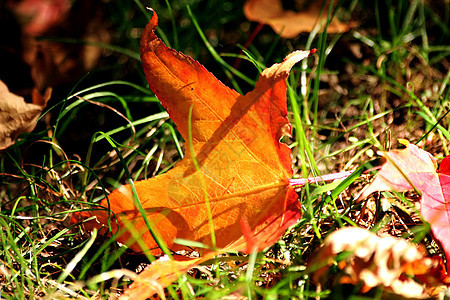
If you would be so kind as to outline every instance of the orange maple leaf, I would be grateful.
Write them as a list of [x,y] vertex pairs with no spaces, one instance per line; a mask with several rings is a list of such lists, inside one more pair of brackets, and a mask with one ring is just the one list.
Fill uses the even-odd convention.
[[[301,207],[296,193],[289,183],[292,173],[290,150],[286,144],[280,142],[281,137],[290,133],[290,125],[287,118],[286,93],[286,79],[292,66],[297,62],[309,56],[313,51],[297,51],[291,54],[280,64],[276,64],[262,72],[254,90],[244,96],[225,86],[195,60],[166,46],[155,34],[157,16],[155,13],[145,29],[141,41],[141,56],[146,77],[150,87],[157,96],[191,149],[175,168],[162,175],[135,183],[137,194],[148,218],[170,250],[176,251],[187,247],[174,243],[175,239],[193,240],[212,247],[231,249],[235,251],[248,251],[246,240],[251,239],[251,246],[260,250],[276,242],[290,226],[298,222],[301,216]],[[127,185],[113,192],[102,204],[113,211],[119,222],[111,221],[113,231],[129,221],[155,255],[161,253],[133,200],[131,188]],[[100,225],[108,223],[109,212],[99,210],[96,215]],[[126,233],[117,239],[125,244],[130,237],[130,233]],[[240,223],[242,219],[246,225],[244,238]],[[142,249],[135,243],[128,246],[135,250]],[[213,228],[216,244],[212,242],[211,228]]]

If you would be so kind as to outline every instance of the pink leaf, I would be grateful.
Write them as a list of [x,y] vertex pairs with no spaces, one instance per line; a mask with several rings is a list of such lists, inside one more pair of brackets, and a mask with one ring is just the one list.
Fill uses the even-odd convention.
[[436,160],[430,154],[405,140],[398,141],[405,145],[407,149],[397,150],[382,153],[380,154],[388,160],[377,175],[375,179],[362,194],[360,198],[364,198],[377,191],[385,191],[394,190],[400,192],[416,189],[422,194],[421,205],[421,212],[426,221],[430,223],[433,234],[440,242],[446,255],[449,268],[450,250],[450,177],[448,173],[450,170],[450,161],[449,156],[444,159],[438,173]]

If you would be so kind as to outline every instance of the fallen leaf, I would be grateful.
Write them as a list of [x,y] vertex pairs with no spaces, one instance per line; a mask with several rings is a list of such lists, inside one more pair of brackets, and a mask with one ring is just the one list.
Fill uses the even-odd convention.
[[[225,86],[194,59],[166,47],[154,33],[157,23],[157,16],[155,12],[141,38],[141,56],[146,76],[150,86],[168,112],[189,145],[191,140],[194,158],[189,150],[174,169],[160,176],[135,183],[137,194],[144,209],[148,212],[147,216],[172,252],[186,247],[174,243],[175,238],[200,242],[213,248],[208,217],[208,202],[211,207],[211,213],[217,247],[222,250],[206,252],[202,257],[185,261],[167,260],[156,260],[145,270],[124,294],[124,298],[143,299],[159,292],[189,269],[225,251],[246,251],[261,250],[277,241],[288,227],[298,222],[301,216],[301,209],[297,196],[289,181],[292,176],[290,149],[279,140],[282,136],[291,133],[287,117],[285,81],[293,64],[310,55],[310,51],[298,51],[291,54],[280,64],[276,64],[263,72],[253,91],[243,96]],[[102,204],[110,207],[117,217],[118,225],[113,219],[111,223],[113,232],[126,223],[131,224],[155,255],[161,253],[134,204],[130,186],[124,186],[113,192]],[[99,223],[90,223],[97,227],[108,223],[108,211],[99,211],[96,215]],[[131,235],[127,233],[117,239],[125,244]],[[141,251],[137,243],[128,245],[134,250]],[[188,118],[192,108],[192,119]]]
[[[283,9],[282,0],[247,0],[244,6],[244,14],[248,20],[270,25],[275,32],[285,38],[292,38],[303,32],[311,32],[318,25],[324,27],[327,21],[328,5],[325,5],[321,15],[321,8],[324,1],[312,1],[305,10],[298,12]],[[357,25],[354,23],[345,24],[340,22],[337,18],[333,18],[327,28],[327,33],[335,33],[344,32]]]
[[[244,238],[240,223],[244,218],[256,244],[251,246],[259,250],[273,244],[283,235],[287,228],[297,223],[301,216],[301,207],[296,193],[289,183],[292,173],[290,148],[279,140],[282,136],[291,133],[287,117],[286,96],[286,79],[292,66],[297,62],[309,56],[310,51],[297,51],[291,54],[280,64],[276,64],[262,72],[254,90],[244,96],[225,86],[195,60],[166,46],[154,33],[157,23],[157,17],[155,12],[141,37],[141,56],[146,77],[150,87],[166,109],[186,142],[187,150],[191,140],[194,158],[189,150],[174,169],[162,175],[135,183],[137,194],[147,216],[170,250],[175,251],[187,248],[174,242],[175,238],[200,242],[212,248],[210,223],[207,215],[211,214],[217,248],[224,248],[236,251],[247,251],[248,232]],[[133,224],[133,228],[155,255],[161,252],[148,230],[142,217],[133,203],[131,188],[127,185],[115,190],[101,205],[110,208],[117,218],[118,226],[123,228],[124,221]],[[99,210],[96,214],[99,223],[90,225],[97,227],[108,224],[109,212]],[[117,239],[125,244],[132,235],[128,232]],[[189,114],[192,106],[191,131],[193,137],[189,137]],[[111,219],[112,232],[118,230],[116,220]],[[137,243],[128,245],[134,250],[141,251]],[[208,202],[212,208],[208,212]]]
[[126,299],[139,300],[143,300],[147,299],[155,294],[159,294],[160,298],[164,299],[164,288],[166,287],[178,278],[180,274],[186,273],[190,269],[204,262],[213,258],[217,253],[210,252],[210,253],[198,258],[180,261],[172,260],[167,256],[163,256],[149,265],[139,274],[135,280],[119,299],[123,300]]
[[438,258],[425,257],[425,250],[402,239],[398,239],[391,236],[380,237],[365,229],[353,227],[346,227],[332,233],[325,240],[323,245],[311,263],[309,268],[316,268],[312,276],[314,281],[323,283],[329,278],[328,271],[331,265],[336,261],[338,254],[346,253],[337,263],[341,271],[338,275],[339,284],[361,285],[361,292],[365,293],[376,287],[383,287],[385,292],[387,291],[404,297],[423,298],[428,298],[446,290],[446,285],[440,276],[443,268]]
[[3,150],[14,144],[18,136],[22,133],[31,132],[36,125],[37,120],[46,105],[47,102],[50,98],[51,92],[50,88],[46,91],[45,95],[41,95],[34,89],[32,96],[33,103],[26,103],[23,98],[10,92],[8,88],[3,81],[0,81],[0,150]]
[[450,266],[450,176],[448,173],[450,163],[448,157],[442,162],[438,174],[436,161],[430,154],[405,140],[398,140],[407,147],[402,150],[395,150],[381,153],[387,160],[372,183],[363,192],[360,198],[365,198],[375,191],[388,191],[393,190],[399,192],[409,191],[415,189],[422,194],[420,211],[426,221],[430,223],[433,234],[440,241],[447,258],[447,265]]

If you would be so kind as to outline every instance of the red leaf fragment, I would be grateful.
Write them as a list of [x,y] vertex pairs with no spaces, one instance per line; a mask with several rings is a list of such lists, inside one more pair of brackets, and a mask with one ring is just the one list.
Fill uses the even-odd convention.
[[449,175],[450,175],[450,155],[449,155],[445,157],[441,162],[438,169],[438,173]]

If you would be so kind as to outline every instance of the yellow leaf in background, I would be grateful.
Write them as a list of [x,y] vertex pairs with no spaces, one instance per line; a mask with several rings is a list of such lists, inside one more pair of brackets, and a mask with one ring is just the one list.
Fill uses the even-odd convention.
[[[311,32],[318,25],[324,27],[327,20],[328,7],[326,4],[321,13],[321,10],[323,1],[313,1],[305,10],[298,12],[283,9],[282,0],[247,0],[244,6],[244,13],[247,19],[251,21],[255,21],[264,24],[270,25],[276,33],[281,35],[284,38],[292,38],[303,32]],[[348,31],[351,27],[357,26],[355,22],[347,24],[341,22],[336,18],[334,17],[327,28],[327,33],[336,33]]]

